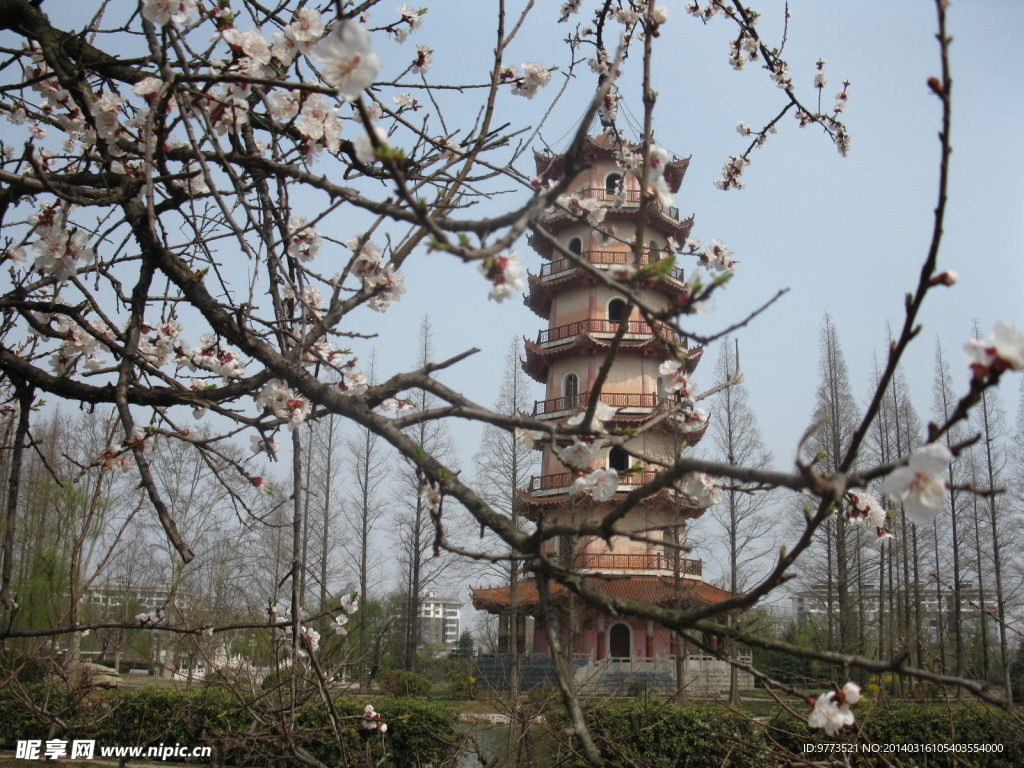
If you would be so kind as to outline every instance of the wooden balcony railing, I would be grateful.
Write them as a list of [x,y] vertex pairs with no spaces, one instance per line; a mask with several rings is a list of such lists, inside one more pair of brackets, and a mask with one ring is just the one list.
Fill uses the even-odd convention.
[[[633,570],[653,569],[660,570],[674,570],[675,565],[673,556],[663,553],[639,554],[615,554],[611,553],[597,554],[580,553],[575,559],[575,568],[580,569],[600,569]],[[702,577],[702,561],[680,557],[679,566],[681,575]]]
[[[616,202],[616,192],[601,188],[588,188],[570,194],[572,196],[599,200],[605,202],[612,203]],[[624,205],[630,207],[638,206],[641,199],[640,190],[624,190],[621,194]],[[662,210],[674,219],[679,220],[679,211],[677,207],[671,206],[664,206],[656,199],[651,201],[652,207]]]
[[[608,405],[619,408],[640,408],[653,409],[668,400],[653,394],[631,393],[619,393],[601,392],[600,401]],[[588,408],[591,396],[589,392],[580,394],[536,401],[533,410],[533,415],[536,416],[563,411]]]
[[[530,493],[553,490],[564,489],[572,485],[574,481],[574,475],[569,472],[548,475],[532,476],[529,488]],[[657,474],[653,470],[622,475],[619,480],[620,489],[624,487],[629,488],[645,484],[654,480]]]
[[[595,333],[613,335],[618,332],[622,321],[617,321],[597,319],[589,319],[544,330],[539,333],[537,345],[543,345],[572,338],[584,333]],[[641,335],[651,336],[655,334],[655,330],[650,323],[639,321],[626,321],[627,325],[625,333],[632,336]],[[659,326],[657,330],[661,338],[670,339],[674,337],[677,342],[683,342],[683,337],[665,326]]]
[[[589,250],[580,254],[581,258],[596,266],[603,266],[627,264],[633,262],[634,256],[632,252]],[[571,259],[561,259],[543,264],[540,271],[540,277],[545,278],[573,271],[577,266]],[[641,255],[640,264],[645,265],[659,261],[670,255],[671,251],[653,250],[645,247]],[[679,282],[685,282],[683,269],[673,267],[669,273],[670,277]]]

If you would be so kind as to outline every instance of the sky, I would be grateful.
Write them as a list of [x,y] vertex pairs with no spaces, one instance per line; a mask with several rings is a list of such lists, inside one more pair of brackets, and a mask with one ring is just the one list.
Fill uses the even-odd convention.
[[[727,157],[747,147],[735,127],[740,120],[759,128],[782,108],[781,94],[756,64],[735,72],[726,60],[731,29],[721,17],[704,26],[674,2],[655,49],[653,74],[657,98],[655,140],[692,161],[677,200],[682,216],[695,215],[693,236],[707,243],[718,237],[732,250],[740,265],[708,316],[684,320],[682,328],[709,335],[742,319],[781,290],[788,291],[778,303],[737,333],[749,398],[777,469],[791,471],[798,441],[811,419],[818,376],[818,341],[825,312],[833,318],[858,402],[866,403],[876,362],[883,362],[890,325],[896,333],[903,323],[903,296],[914,288],[930,242],[938,190],[940,102],[925,83],[941,73],[934,4],[927,2],[841,2],[829,0],[792,0],[785,54],[802,99],[812,100],[815,62],[823,58],[829,82],[823,93],[828,105],[844,79],[850,81],[846,120],[853,142],[846,159],[817,128],[800,129],[792,116],[751,160],[744,190],[723,192],[713,186]],[[1024,191],[1024,151],[1017,137],[1024,120],[1024,63],[1007,55],[1024,20],[1024,3],[991,1],[952,3],[947,16],[953,84],[952,164],[948,209],[938,267],[959,272],[958,285],[931,293],[920,316],[921,332],[903,362],[918,415],[928,420],[936,344],[941,343],[959,391],[967,390],[968,372],[962,350],[976,320],[984,336],[1000,318],[1024,326]],[[413,333],[421,316],[430,314],[439,358],[476,346],[484,351],[442,378],[484,404],[496,398],[503,356],[513,338],[534,337],[544,323],[518,302],[487,303],[475,269],[455,265],[436,271],[431,256],[408,266],[410,293],[386,318]],[[494,45],[492,33],[462,39],[455,63],[445,39],[450,23],[489,31],[491,4],[453,3],[432,7],[414,41],[435,48],[432,83],[461,72],[475,42],[481,57]],[[554,8],[542,3],[510,52],[510,62],[562,63],[568,27],[556,24]],[[596,80],[584,67],[552,110],[539,136],[556,151],[566,147]],[[619,126],[635,139],[642,112],[636,81],[638,58],[627,63]],[[777,43],[782,31],[784,7],[780,2],[760,3],[762,35]],[[511,119],[527,109],[546,111],[561,71],[533,103],[502,103]],[[710,386],[718,348],[710,346],[695,377],[699,386]],[[1016,415],[1018,378],[1005,379],[1002,395],[1008,419]],[[383,368],[407,362],[382,334]],[[473,429],[456,430],[467,463],[476,447]],[[536,273],[543,261],[524,242],[517,247],[528,268]],[[437,304],[435,290],[458,301]],[[527,153],[518,166],[530,174]]]
[[[787,115],[774,137],[753,155],[744,190],[723,192],[713,186],[727,157],[747,147],[735,127],[740,120],[758,128],[781,109],[780,93],[755,64],[736,72],[727,63],[730,28],[721,17],[704,26],[673,3],[655,50],[655,138],[678,155],[692,157],[677,203],[683,216],[695,214],[693,236],[707,243],[718,237],[739,261],[734,279],[716,299],[711,315],[685,319],[682,328],[709,335],[738,321],[783,289],[787,295],[737,334],[746,385],[777,469],[791,469],[796,443],[810,420],[817,378],[818,340],[825,312],[833,317],[858,400],[867,400],[875,359],[884,360],[888,325],[897,331],[903,321],[903,296],[914,287],[930,241],[938,178],[940,103],[925,82],[940,71],[934,7],[929,3],[793,1],[785,54],[803,99],[812,100],[815,61],[825,58],[827,104],[845,79],[851,82],[846,117],[853,148],[845,159],[817,128],[802,129]],[[1024,120],[1022,62],[996,53],[1012,49],[1012,33],[1024,20],[1024,4],[954,2],[948,13],[953,84],[953,154],[948,213],[938,268],[958,271],[960,283],[930,295],[921,318],[922,330],[905,361],[905,372],[922,417],[930,408],[935,344],[941,341],[959,386],[968,383],[962,348],[976,319],[985,336],[1000,317],[1024,326],[1020,297],[1024,284],[1024,194],[1021,190],[1024,155],[1016,135]],[[484,352],[443,377],[485,404],[495,399],[503,356],[513,337],[534,336],[544,323],[518,302],[488,303],[473,267],[448,264],[440,271],[433,255],[408,265],[410,293],[385,319],[413,332],[423,314],[430,314],[439,358],[477,345]],[[432,82],[442,82],[453,65],[443,39],[449,21],[484,25],[491,5],[451,3],[432,8],[412,40],[435,47]],[[554,8],[537,7],[508,60],[561,63],[568,26],[555,24]],[[553,110],[540,135],[556,151],[565,147],[595,83],[589,71],[582,71]],[[638,90],[630,87],[627,72],[619,123],[628,136],[642,114]],[[763,35],[776,41],[782,26],[783,3],[761,3]],[[698,385],[709,386],[718,349],[711,345],[696,375]],[[382,327],[379,349],[388,349],[384,365],[405,363]],[[522,242],[517,249],[531,272],[539,270],[541,258]],[[1017,380],[1008,379],[1005,395],[1009,416],[1015,413]],[[484,56],[494,40],[483,32],[475,38]],[[437,293],[460,296],[457,303],[436,303]],[[552,96],[560,72],[535,101]],[[539,106],[520,99],[505,109]],[[528,153],[518,164],[529,173]],[[465,66],[467,50],[454,66]]]
[[[684,13],[684,3],[663,0],[670,11],[654,52],[655,139],[691,163],[676,202],[682,216],[695,215],[694,238],[724,241],[739,262],[734,279],[716,296],[711,314],[683,320],[683,329],[710,335],[738,321],[784,288],[786,296],[736,334],[751,403],[777,469],[792,470],[796,446],[814,408],[820,327],[826,311],[833,317],[858,401],[866,402],[875,359],[883,360],[888,328],[903,324],[903,294],[913,289],[929,244],[937,193],[940,103],[925,83],[940,72],[934,4],[923,0],[792,0],[784,54],[802,99],[814,101],[815,61],[825,59],[827,105],[844,80],[850,81],[846,118],[853,146],[845,159],[817,128],[800,129],[792,116],[752,159],[742,191],[723,192],[713,187],[726,159],[748,145],[735,129],[740,120],[758,129],[783,107],[782,94],[755,63],[735,72],[726,58],[733,28],[721,17],[705,25]],[[921,317],[922,331],[905,359],[905,373],[921,417],[930,410],[935,344],[941,340],[959,387],[966,389],[968,375],[961,349],[976,319],[985,336],[1001,317],[1024,327],[1024,190],[1024,151],[1017,135],[1024,122],[1024,59],[1011,55],[1024,22],[1024,4],[1013,0],[953,1],[948,12],[953,84],[952,166],[948,213],[938,268],[960,272],[958,285],[931,293]],[[443,381],[484,405],[495,402],[508,345],[536,335],[545,323],[514,298],[500,304],[487,300],[489,284],[475,269],[444,254],[417,252],[404,266],[409,293],[383,316],[363,309],[353,315],[353,329],[378,335],[351,345],[365,360],[377,349],[378,379],[414,366],[419,322],[430,316],[437,360],[477,347],[481,352],[441,375]],[[557,25],[559,2],[538,2],[508,51],[507,62],[558,66],[550,85],[530,101],[504,92],[497,103],[497,122],[541,128],[521,134],[517,169],[532,175],[532,149],[565,149],[597,83],[585,64],[569,73],[566,37],[585,15]],[[373,36],[388,78],[405,68],[418,42],[435,49],[429,83],[454,85],[486,82],[493,46],[497,0],[446,0],[430,4],[421,28],[403,45]],[[472,122],[481,108],[482,90],[435,92],[449,123],[430,127],[440,134]],[[618,126],[633,139],[641,115],[637,55],[626,62]],[[761,35],[772,45],[782,39],[785,5],[778,0],[759,2]],[[363,231],[365,219],[344,210],[320,227],[339,243]],[[479,442],[479,429],[462,424],[454,430],[463,467],[468,469]],[[508,184],[509,192],[481,205],[478,215],[502,211],[525,201],[526,192]],[[695,377],[699,388],[710,387],[718,349],[710,346]],[[1003,396],[1009,419],[1016,413],[1018,380],[1009,377]],[[523,240],[516,248],[528,269],[537,273],[542,261]],[[425,99],[407,75],[403,85],[379,88],[381,100],[405,90]],[[391,5],[374,10],[371,27],[395,20]],[[507,1],[508,27],[526,2]],[[511,149],[497,153],[501,162],[513,159]],[[55,16],[59,4],[45,3],[44,10]]]

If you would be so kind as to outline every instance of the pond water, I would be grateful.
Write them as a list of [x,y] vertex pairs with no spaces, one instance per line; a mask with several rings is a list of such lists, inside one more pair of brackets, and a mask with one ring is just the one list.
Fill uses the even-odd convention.
[[[546,731],[542,729],[535,733],[531,733],[520,749],[518,744],[513,747],[514,751],[522,754],[509,756],[509,724],[473,723],[460,726],[462,732],[470,735],[479,751],[489,760],[495,757],[499,758],[496,765],[501,768],[537,768],[550,763],[545,758],[551,750],[551,743]],[[471,745],[467,745],[460,757],[458,768],[482,768],[484,765],[476,751]],[[517,756],[520,760],[519,764],[514,763]]]

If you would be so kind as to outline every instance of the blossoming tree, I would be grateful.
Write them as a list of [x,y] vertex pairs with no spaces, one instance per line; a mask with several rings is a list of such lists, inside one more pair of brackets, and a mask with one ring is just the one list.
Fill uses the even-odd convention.
[[[554,449],[577,471],[576,490],[606,499],[617,489],[616,477],[588,462],[605,435],[597,396],[581,418],[560,424],[495,412],[441,383],[434,375],[467,356],[425,365],[370,385],[347,343],[374,332],[356,310],[388,311],[406,292],[404,265],[428,251],[444,268],[474,262],[483,276],[479,288],[500,302],[522,288],[522,268],[512,247],[554,205],[603,234],[642,248],[642,236],[604,230],[601,209],[574,202],[565,186],[584,168],[579,151],[595,118],[613,130],[621,97],[644,104],[641,142],[617,161],[640,180],[641,205],[673,203],[665,172],[671,154],[651,140],[656,101],[649,76],[661,29],[682,14],[642,0],[561,6],[558,20],[587,19],[569,30],[568,71],[588,66],[597,77],[593,97],[564,156],[569,164],[557,184],[530,180],[501,154],[523,126],[497,124],[496,105],[509,99],[535,99],[555,82],[550,65],[510,62],[506,52],[522,21],[499,3],[493,56],[478,83],[430,83],[433,50],[419,43],[391,62],[379,52],[386,37],[403,44],[425,21],[424,10],[375,2],[312,5],[144,0],[103,6],[76,32],[29,0],[0,0],[4,131],[0,162],[3,277],[0,361],[9,437],[0,592],[0,638],[59,637],[92,629],[74,620],[41,629],[19,623],[14,564],[23,464],[32,444],[33,415],[44,398],[116,412],[118,437],[93,451],[92,471],[133,472],[168,543],[185,564],[195,556],[153,474],[157,443],[171,440],[216,466],[243,519],[256,521],[261,496],[276,491],[288,499],[292,539],[289,599],[233,626],[191,625],[159,610],[139,614],[133,626],[203,638],[249,626],[287,637],[292,670],[307,669],[314,690],[330,680],[321,631],[343,635],[358,604],[350,595],[328,607],[306,605],[302,589],[304,422],[332,413],[390,443],[412,469],[433,525],[434,548],[478,559],[505,559],[510,548],[531,570],[606,608],[654,620],[683,633],[724,632],[748,643],[778,645],[712,621],[716,615],[747,608],[782,584],[821,526],[845,509],[839,524],[866,525],[885,535],[885,507],[863,489],[884,476],[883,491],[915,520],[930,519],[945,499],[944,471],[953,453],[940,440],[1007,371],[1024,368],[1024,336],[1008,322],[998,325],[989,340],[970,343],[971,388],[906,465],[852,469],[890,377],[916,330],[916,317],[929,292],[954,283],[956,275],[936,269],[944,215],[951,94],[943,2],[937,3],[943,71],[930,85],[943,106],[940,190],[932,243],[872,401],[834,472],[801,462],[791,473],[681,457],[631,492],[600,522],[542,534],[520,530],[459,474],[411,437],[415,424],[457,418],[493,425]],[[607,597],[544,554],[544,535],[613,536],[625,510],[669,485],[699,502],[711,503],[734,481],[806,492],[815,500],[799,538],[750,591],[701,609],[675,610]],[[847,87],[822,108],[823,62],[806,97],[793,81],[779,48],[763,38],[746,3],[714,1],[686,8],[701,20],[720,15],[735,26],[729,64],[764,67],[779,90],[779,114],[760,128],[739,125],[746,148],[727,160],[718,187],[740,189],[744,169],[786,113],[820,129],[844,155],[851,141],[842,120]],[[603,272],[555,243],[560,255],[621,293],[648,320],[687,338],[686,315],[702,310],[736,266],[725,245],[673,242],[673,261]],[[697,263],[686,301],[668,311],[646,305],[635,287],[675,260]],[[859,691],[849,686],[809,698],[811,724],[832,731],[852,721]],[[448,522],[460,514],[505,542],[499,555],[447,537]],[[289,469],[277,488],[225,446],[237,438],[262,457],[285,459]],[[682,413],[693,415],[704,395],[686,375],[680,357],[663,362]],[[559,678],[573,727],[592,765],[602,760],[587,734],[571,678]],[[903,662],[828,651],[806,652],[823,661],[884,672]],[[490,196],[494,184],[520,191],[504,212],[474,218],[472,205]],[[477,109],[445,115],[436,96],[450,86],[473,91]],[[902,667],[904,672],[994,697],[972,681]],[[346,724],[380,736],[387,725],[370,705],[360,721]],[[641,73],[638,98],[620,91],[620,74],[629,65]],[[432,394],[437,407],[417,409],[408,395],[418,389]],[[332,730],[339,737],[347,722],[332,709]],[[204,418],[214,429],[198,434],[194,422]],[[522,12],[556,14],[545,6]]]

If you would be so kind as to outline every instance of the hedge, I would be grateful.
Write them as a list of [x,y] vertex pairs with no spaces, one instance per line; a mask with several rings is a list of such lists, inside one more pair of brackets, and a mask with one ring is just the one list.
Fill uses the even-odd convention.
[[[13,749],[19,739],[95,739],[97,746],[154,746],[158,745],[209,746],[214,749],[214,762],[263,768],[277,767],[279,758],[289,756],[270,735],[287,710],[275,697],[263,697],[252,706],[261,723],[226,690],[210,687],[187,689],[144,688],[97,691],[70,699],[43,685],[24,686],[22,690],[35,704],[52,710],[59,705],[66,728],[58,728],[32,715],[31,710],[7,692],[0,693],[0,747]],[[343,737],[343,748],[339,751],[324,704],[316,697],[297,710],[295,725],[295,743],[332,768],[365,765],[368,752],[376,765],[386,747],[388,758],[382,765],[400,767],[439,764],[453,757],[460,747],[456,713],[445,704],[422,699],[383,698],[361,699],[338,696],[334,698]],[[371,702],[389,727],[385,736],[359,728],[363,707]]]
[[[635,702],[603,704],[586,713],[586,721],[596,745],[609,765],[651,768],[754,768],[763,766],[763,729],[748,716],[719,707],[695,705],[684,708],[652,700],[647,702]],[[585,766],[585,761],[579,760],[574,765]]]

